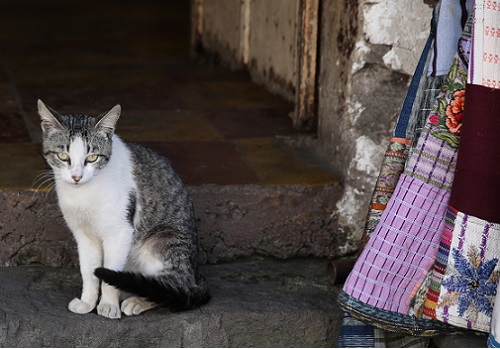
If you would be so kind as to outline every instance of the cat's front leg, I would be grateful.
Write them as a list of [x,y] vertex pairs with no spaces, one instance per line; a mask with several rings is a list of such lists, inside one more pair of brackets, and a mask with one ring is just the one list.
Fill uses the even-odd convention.
[[98,306],[97,307],[97,313],[102,316],[112,319],[117,319],[121,318],[121,312],[119,304],[119,294],[120,294],[119,290],[112,286],[104,282],[102,284],[102,296]]
[[[104,256],[104,267],[111,270],[119,271],[123,271],[126,265],[132,242],[133,229],[131,227],[122,229],[119,233],[116,232],[103,240]],[[116,288],[102,281],[101,294],[101,299],[97,308],[98,314],[109,318],[115,319],[121,317],[121,312],[119,302],[120,291]]]
[[75,313],[82,314],[88,313],[95,308],[99,295],[99,287],[100,283],[98,278],[94,274],[94,270],[102,265],[102,248],[100,243],[97,238],[93,238],[81,231],[74,231],[74,235],[77,242],[80,265],[80,270],[82,278],[82,291],[81,298],[74,298],[68,305],[69,310]]

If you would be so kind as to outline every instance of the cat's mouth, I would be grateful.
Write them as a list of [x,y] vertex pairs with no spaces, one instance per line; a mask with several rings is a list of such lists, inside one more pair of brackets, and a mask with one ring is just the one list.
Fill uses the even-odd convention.
[[71,179],[69,179],[62,177],[64,178],[60,178],[61,182],[62,182],[69,186],[74,187],[80,187],[87,181],[81,181],[77,182]]
[[70,180],[72,181],[68,181],[68,185],[69,184],[75,187],[79,187],[83,185],[86,182],[82,181],[78,181]]

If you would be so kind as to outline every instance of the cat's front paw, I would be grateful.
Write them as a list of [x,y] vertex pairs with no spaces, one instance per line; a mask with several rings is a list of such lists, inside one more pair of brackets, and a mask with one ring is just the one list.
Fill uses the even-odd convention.
[[143,312],[152,308],[156,305],[155,304],[147,301],[138,297],[129,297],[122,302],[121,308],[122,312],[126,314],[128,316],[134,315],[138,315]]
[[119,305],[115,304],[106,303],[102,303],[97,306],[97,313],[102,316],[112,319],[117,319],[121,318],[121,313]]
[[90,312],[94,309],[95,305],[91,305],[87,303],[82,301],[78,298],[74,298],[68,305],[68,309],[74,313],[81,314],[85,314]]

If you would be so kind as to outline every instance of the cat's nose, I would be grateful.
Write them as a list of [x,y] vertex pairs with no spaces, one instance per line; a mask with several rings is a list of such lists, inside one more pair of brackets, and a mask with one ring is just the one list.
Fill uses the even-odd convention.
[[80,176],[72,176],[72,179],[76,182],[74,183],[78,183],[80,181],[82,177]]

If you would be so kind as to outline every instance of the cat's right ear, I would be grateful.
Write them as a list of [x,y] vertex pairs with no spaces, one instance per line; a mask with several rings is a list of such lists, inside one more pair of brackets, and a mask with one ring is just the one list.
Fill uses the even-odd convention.
[[117,104],[103,116],[99,120],[96,125],[96,129],[101,130],[111,139],[115,130],[117,122],[120,116],[121,112],[121,105]]
[[57,119],[49,108],[39,99],[37,103],[38,109],[38,113],[41,118],[41,127],[43,132],[47,134],[48,133],[54,130],[61,130],[64,128],[63,127]]

